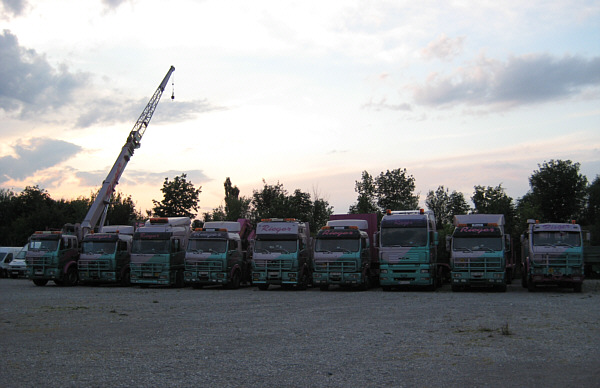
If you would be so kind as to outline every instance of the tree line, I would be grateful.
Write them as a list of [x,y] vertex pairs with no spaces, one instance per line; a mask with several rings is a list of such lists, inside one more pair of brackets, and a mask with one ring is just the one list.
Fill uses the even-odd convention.
[[[550,160],[539,165],[529,178],[530,189],[523,197],[516,200],[508,196],[501,184],[494,186],[476,186],[470,199],[474,206],[469,205],[463,193],[441,186],[428,192],[425,199],[426,207],[433,211],[442,237],[452,230],[453,215],[472,213],[505,214],[507,232],[517,236],[525,229],[527,219],[533,218],[545,222],[567,222],[574,218],[591,232],[594,244],[600,244],[600,179],[597,175],[591,184],[580,172],[580,164],[567,160]],[[256,223],[265,218],[295,218],[309,223],[313,234],[326,223],[333,211],[332,206],[317,193],[310,194],[296,189],[290,194],[281,183],[269,184],[264,180],[262,188],[254,190],[251,197],[240,196],[240,189],[227,177],[224,183],[224,204],[202,214],[203,221],[220,220],[226,221],[247,218]],[[45,189],[35,186],[26,188],[19,194],[7,189],[0,189],[0,246],[22,246],[35,230],[59,229],[66,223],[80,222],[84,218],[96,195],[92,193],[89,198],[80,197],[74,200],[53,200]],[[378,213],[380,219],[386,210],[410,210],[418,208],[420,197],[415,192],[415,179],[404,167],[373,175],[364,170],[359,180],[355,181],[356,202],[349,207],[348,213]],[[201,186],[197,188],[183,174],[171,180],[165,178],[162,189],[163,197],[161,201],[153,200],[153,207],[145,216],[185,216],[194,219],[198,214]],[[144,220],[144,216],[136,209],[131,196],[118,192],[113,195],[107,214],[107,224],[131,224]]]

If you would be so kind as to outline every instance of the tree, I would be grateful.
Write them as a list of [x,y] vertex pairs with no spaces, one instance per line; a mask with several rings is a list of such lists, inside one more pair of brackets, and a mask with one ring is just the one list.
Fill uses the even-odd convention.
[[287,203],[287,192],[279,182],[275,185],[268,185],[263,178],[263,187],[261,191],[253,190],[252,204],[253,210],[253,215],[255,222],[257,222],[264,218],[282,218],[289,217]]
[[233,186],[229,177],[227,177],[224,183],[225,195],[224,202],[225,200],[225,206],[224,211],[226,220],[231,221],[235,221],[241,218],[248,218],[250,213],[250,208],[251,198],[239,197],[240,191],[237,186]]
[[428,209],[433,211],[436,218],[437,229],[442,229],[446,225],[451,225],[453,220],[453,216],[457,214],[465,214],[469,212],[470,208],[465,199],[463,194],[455,191],[449,194],[449,189],[439,185],[435,192],[431,190],[427,193],[426,204]]
[[391,171],[387,170],[385,173],[381,172],[379,176],[375,179],[377,198],[377,204],[382,212],[387,209],[398,210],[412,210],[418,208],[419,195],[414,195],[415,185],[415,178],[411,175],[407,175],[407,170],[398,168]]
[[363,171],[361,181],[355,181],[355,190],[358,194],[357,203],[350,206],[349,213],[357,214],[372,213],[377,212],[378,210],[376,202],[376,186],[373,178],[367,171]]
[[172,182],[166,177],[161,190],[163,193],[163,200],[159,202],[153,199],[154,206],[153,211],[155,216],[164,217],[173,217],[177,216],[195,218],[199,205],[199,195],[201,192],[201,185],[197,190],[193,184],[186,179],[187,175],[184,173],[180,176],[176,176]]
[[529,180],[531,190],[532,200],[538,207],[541,213],[540,219],[544,222],[566,222],[582,214],[585,204],[585,200],[587,192],[587,178],[579,173],[580,164],[567,160],[551,160],[538,166],[539,169],[534,171]]
[[485,187],[478,185],[474,187],[474,193],[471,199],[474,204],[474,213],[483,214],[503,214],[506,222],[505,228],[509,233],[513,230],[515,214],[515,210],[512,198],[507,195],[504,189],[500,183],[498,186],[494,187],[489,186]]

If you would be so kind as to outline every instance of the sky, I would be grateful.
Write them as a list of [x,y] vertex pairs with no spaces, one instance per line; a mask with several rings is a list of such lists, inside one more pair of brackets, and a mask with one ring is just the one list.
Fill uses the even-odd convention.
[[18,191],[37,184],[55,199],[87,197],[101,186],[136,121],[172,64],[176,68],[140,144],[120,179],[117,190],[130,196],[143,214],[162,198],[163,181],[185,173],[189,182],[200,188],[200,213],[222,206],[227,176],[246,198],[266,184],[281,183],[290,194],[297,189],[328,201],[336,213],[346,213],[357,198],[355,183],[366,170],[373,176],[398,168],[413,176],[422,205],[428,192],[442,186],[471,198],[475,186],[502,186],[515,201],[529,191],[529,177],[546,161],[562,159],[576,162],[590,182],[600,173],[600,3],[596,1],[557,0],[505,1],[340,1],[146,0],[0,0],[0,188]]

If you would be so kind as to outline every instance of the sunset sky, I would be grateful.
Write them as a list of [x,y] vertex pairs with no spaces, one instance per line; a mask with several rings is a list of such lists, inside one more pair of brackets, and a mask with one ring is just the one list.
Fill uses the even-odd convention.
[[600,3],[596,1],[334,1],[274,1],[42,0],[0,0],[0,187],[19,192],[28,185],[38,185],[55,199],[88,196],[100,187],[134,124],[171,65],[176,69],[141,143],[116,188],[133,198],[139,211],[152,208],[152,199],[161,200],[163,180],[185,173],[194,186],[201,186],[200,211],[209,211],[222,204],[226,176],[248,197],[263,185],[281,183],[291,194],[296,188],[328,200],[336,213],[345,213],[356,200],[355,184],[364,169],[373,174],[404,167],[415,179],[422,204],[428,191],[442,185],[471,197],[474,185],[501,186],[516,200],[529,191],[528,179],[543,161],[566,158],[581,164],[581,171],[591,182],[600,172]]

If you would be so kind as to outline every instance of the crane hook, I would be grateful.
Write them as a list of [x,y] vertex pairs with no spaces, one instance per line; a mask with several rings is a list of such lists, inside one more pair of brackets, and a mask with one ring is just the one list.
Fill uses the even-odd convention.
[[173,101],[175,97],[174,92],[174,77],[173,75],[172,84],[172,93],[171,98]]

